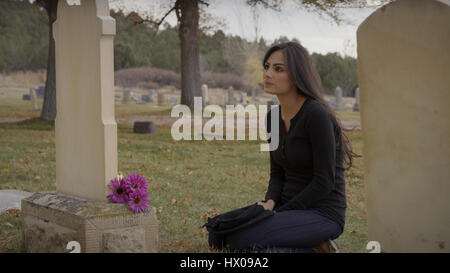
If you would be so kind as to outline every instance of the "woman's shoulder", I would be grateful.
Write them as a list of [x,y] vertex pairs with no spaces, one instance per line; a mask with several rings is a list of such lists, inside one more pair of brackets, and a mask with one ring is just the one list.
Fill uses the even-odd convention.
[[314,121],[319,122],[330,121],[334,124],[336,122],[332,114],[328,108],[326,107],[324,103],[318,100],[313,99],[309,99],[308,102],[306,110],[305,108],[304,116],[307,121]]

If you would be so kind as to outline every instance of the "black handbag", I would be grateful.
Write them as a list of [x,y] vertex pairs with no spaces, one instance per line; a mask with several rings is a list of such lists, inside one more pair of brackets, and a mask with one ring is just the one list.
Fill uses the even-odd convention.
[[243,228],[247,227],[256,223],[264,219],[273,215],[274,213],[273,211],[265,210],[263,206],[254,203],[254,204],[241,208],[230,211],[211,218],[208,217],[207,223],[201,227],[206,227],[209,233],[208,240],[210,247],[220,250],[225,247],[225,239],[226,235],[233,232]]

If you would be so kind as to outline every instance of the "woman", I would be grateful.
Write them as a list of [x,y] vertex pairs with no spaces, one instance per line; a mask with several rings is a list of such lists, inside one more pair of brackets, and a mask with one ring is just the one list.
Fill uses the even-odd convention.
[[[349,141],[343,133],[339,120],[322,96],[320,79],[315,71],[307,50],[298,43],[289,42],[273,46],[268,50],[263,60],[264,91],[277,96],[280,103],[279,109],[279,144],[277,149],[270,152],[270,181],[264,201],[258,203],[267,210],[274,210],[274,215],[254,225],[227,235],[226,242],[232,250],[244,251],[279,252],[336,252],[334,240],[342,234],[345,222],[346,200],[343,160],[351,167],[353,153]],[[270,131],[270,111],[267,116],[268,131]]]

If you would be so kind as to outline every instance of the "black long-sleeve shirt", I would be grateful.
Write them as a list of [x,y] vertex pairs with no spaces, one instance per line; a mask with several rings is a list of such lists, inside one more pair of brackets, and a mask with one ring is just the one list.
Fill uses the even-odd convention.
[[[276,204],[274,209],[278,212],[288,210],[316,209],[337,222],[343,230],[345,222],[346,199],[345,190],[345,182],[341,144],[341,140],[336,120],[321,102],[308,98],[295,116],[291,119],[289,131],[286,133],[285,125],[281,117],[281,106],[276,110],[279,110],[279,144],[277,149],[270,152],[270,180],[265,200],[273,199]],[[269,111],[266,118],[266,129],[270,132],[271,111]]]

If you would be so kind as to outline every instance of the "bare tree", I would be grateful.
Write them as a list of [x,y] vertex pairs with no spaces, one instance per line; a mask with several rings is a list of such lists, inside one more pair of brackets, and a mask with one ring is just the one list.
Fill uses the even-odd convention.
[[53,24],[56,20],[57,16],[57,8],[58,0],[36,0],[35,4],[45,9],[48,17],[49,31],[49,44],[47,64],[47,72],[43,105],[41,114],[41,118],[48,120],[55,120],[56,116],[56,82],[55,59],[55,41],[53,37]]

